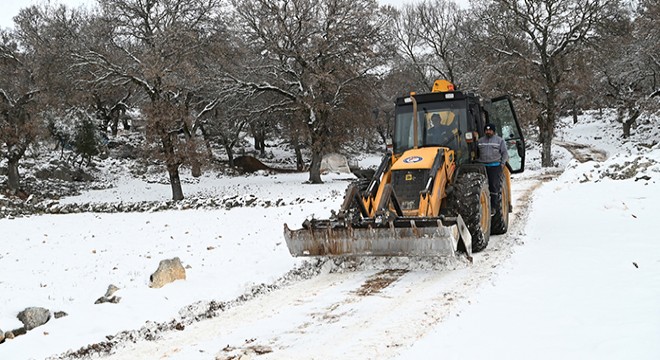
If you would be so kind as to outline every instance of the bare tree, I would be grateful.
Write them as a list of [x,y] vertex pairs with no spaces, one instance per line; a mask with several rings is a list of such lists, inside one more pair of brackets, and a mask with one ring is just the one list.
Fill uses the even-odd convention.
[[38,107],[36,103],[36,97],[41,91],[34,79],[35,65],[30,53],[20,50],[20,46],[13,34],[0,29],[0,154],[8,160],[8,188],[10,193],[15,194],[20,188],[19,162],[30,145],[35,142],[38,137],[44,130],[38,116]]
[[70,46],[70,33],[78,25],[79,13],[63,6],[54,7],[48,6],[32,6],[21,10],[15,20],[16,29],[12,33],[2,32],[0,48],[1,56],[0,103],[2,118],[0,122],[0,138],[7,148],[4,154],[8,160],[9,176],[8,186],[11,192],[16,192],[20,186],[20,178],[18,170],[18,164],[29,145],[35,142],[39,136],[46,133],[46,125],[41,116],[47,110],[51,112],[61,108],[73,106],[76,96],[80,91],[77,87],[73,86],[68,75],[67,50]]
[[641,1],[638,6],[637,13],[627,22],[614,35],[609,37],[598,53],[597,60],[598,69],[606,96],[610,100],[609,105],[617,108],[618,120],[622,125],[624,139],[629,137],[637,119],[646,111],[654,111],[659,107],[657,98],[660,93],[660,44],[660,31],[657,27],[657,20],[660,15],[660,4],[653,1]]
[[417,34],[422,40],[428,50],[424,55],[426,63],[433,73],[434,77],[431,79],[431,83],[438,77],[449,80],[453,83],[458,84],[459,80],[456,75],[460,64],[460,57],[459,52],[460,48],[458,32],[458,28],[461,22],[464,18],[455,2],[451,0],[435,0],[431,1],[425,1],[417,5],[416,12],[419,18],[421,27],[418,28]]
[[312,155],[309,180],[313,183],[321,183],[320,165],[323,154],[331,147],[333,138],[333,127],[342,120],[337,111],[344,108],[349,97],[358,95],[365,90],[358,83],[384,61],[380,55],[387,50],[385,40],[385,18],[380,12],[375,0],[232,0],[236,12],[242,23],[248,45],[253,49],[253,54],[261,60],[253,63],[243,72],[252,74],[252,78],[239,74],[230,74],[231,78],[242,87],[258,92],[273,92],[306,113],[305,122],[310,138]]
[[647,107],[650,111],[656,111],[660,110],[660,29],[658,26],[658,19],[660,19],[660,3],[655,0],[639,0],[638,16],[634,25],[638,30],[637,35],[637,39],[641,42],[640,51],[645,60],[648,75],[647,78],[649,93],[647,97],[649,103]]
[[110,132],[115,137],[118,133],[120,121],[124,130],[130,130],[131,125],[128,122],[127,112],[131,107],[130,101],[132,93],[131,89],[119,87],[113,88],[109,88],[95,89],[91,94],[94,100],[96,116],[100,119],[102,130],[107,131],[110,127]]
[[[147,119],[147,138],[159,147],[170,178],[173,200],[180,200],[184,198],[178,168],[186,162],[195,162],[198,155],[196,138],[191,131],[194,127],[195,116],[191,113],[190,100],[198,88],[204,74],[200,72],[198,66],[202,58],[212,61],[205,56],[211,43],[224,41],[217,27],[220,5],[220,0],[99,0],[102,16],[96,29],[97,37],[90,45],[76,53],[77,65],[92,73],[92,80],[99,86],[125,86],[131,84],[139,88],[144,97],[143,109]],[[100,43],[98,38],[104,39],[105,43]]]
[[234,166],[234,149],[243,138],[243,134],[250,123],[251,119],[246,108],[246,99],[236,96],[224,96],[219,98],[209,106],[198,112],[199,119],[196,123],[203,131],[207,139],[212,140],[220,144],[224,149],[227,155],[230,166]]
[[462,49],[458,32],[462,22],[468,20],[453,0],[426,0],[420,3],[406,5],[400,10],[390,9],[390,13],[394,18],[393,26],[391,30],[396,41],[398,54],[404,62],[412,69],[420,88],[426,91],[430,90],[434,81],[439,78],[446,79],[458,85],[461,80],[457,75],[461,68],[462,57],[461,53]]
[[6,155],[9,169],[9,188],[12,193],[20,188],[20,177],[18,171],[18,163],[29,146],[37,141],[40,136],[46,134],[46,125],[42,118],[42,114],[46,109],[51,110],[55,108],[68,106],[76,89],[65,76],[66,63],[63,49],[68,46],[65,34],[66,30],[61,24],[68,22],[74,23],[79,14],[63,6],[56,7],[46,6],[32,6],[21,10],[15,20],[15,29],[11,32],[2,32],[1,56],[2,68],[0,91],[2,122],[0,136],[7,147]]
[[392,138],[394,125],[394,104],[397,97],[405,96],[408,92],[418,88],[418,83],[414,80],[416,71],[405,64],[395,64],[395,66],[386,74],[378,79],[376,83],[371,89],[373,115],[374,127],[383,145],[387,144],[387,140]]
[[15,19],[17,36],[26,50],[33,54],[35,64],[39,67],[39,71],[34,74],[36,79],[44,90],[42,96],[50,110],[62,110],[67,111],[71,107],[85,107],[90,104],[86,89],[76,80],[84,75],[72,66],[71,50],[76,46],[77,37],[81,36],[83,26],[86,14],[80,10],[69,8],[63,5],[53,6],[46,4],[32,6],[21,10]]
[[418,36],[418,30],[421,26],[416,7],[411,4],[406,4],[401,11],[392,8],[388,8],[388,15],[393,18],[391,30],[396,46],[396,55],[400,59],[398,68],[407,68],[413,76],[413,81],[418,88],[428,89],[434,83],[429,72],[422,55],[424,44],[423,40]]
[[541,90],[538,94],[529,94],[534,97],[531,101],[540,103],[540,108],[537,117],[540,141],[542,145],[542,167],[552,166],[551,146],[559,107],[559,93],[563,84],[573,68],[568,56],[592,44],[599,36],[597,28],[611,19],[614,12],[620,8],[618,0],[496,0],[479,7],[478,13],[485,23],[489,38],[489,45],[496,52],[504,56],[516,58],[525,63],[533,71],[529,74],[528,83]]
[[628,21],[620,33],[607,39],[605,46],[598,51],[595,58],[603,87],[603,94],[608,100],[608,106],[617,108],[618,115],[617,119],[623,126],[623,137],[629,137],[631,127],[641,113],[637,102],[643,96],[644,81],[647,75],[642,57],[636,52],[637,48],[632,21]]

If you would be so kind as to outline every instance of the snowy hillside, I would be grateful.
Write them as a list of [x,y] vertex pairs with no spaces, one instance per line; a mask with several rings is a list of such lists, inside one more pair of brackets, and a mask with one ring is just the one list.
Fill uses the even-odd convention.
[[[352,175],[328,174],[323,185],[303,184],[308,174],[251,175],[230,178],[208,175],[199,179],[185,179],[184,192],[201,198],[238,199],[233,207],[147,212],[62,214],[0,219],[0,270],[0,328],[4,333],[23,326],[16,315],[32,305],[67,314],[0,344],[0,359],[23,359],[107,357],[118,359],[224,359],[246,355],[261,359],[396,358],[516,359],[655,359],[660,358],[660,243],[653,226],[660,211],[660,127],[657,120],[639,126],[629,141],[620,140],[620,127],[607,116],[586,115],[575,125],[562,123],[554,149],[558,167],[542,170],[535,145],[528,150],[527,172],[513,178],[514,214],[509,234],[491,237],[491,244],[469,264],[462,260],[378,259],[358,262],[296,259],[289,256],[281,233],[284,222],[295,228],[310,214],[325,218],[338,207]],[[62,199],[61,203],[164,201],[169,197],[169,186],[119,175],[114,187]],[[178,256],[186,269],[186,278],[159,289],[148,288],[149,278],[161,260]],[[112,283],[117,288],[118,303],[94,304]],[[382,288],[360,293],[375,277],[384,281]],[[579,163],[567,149],[596,160]]]

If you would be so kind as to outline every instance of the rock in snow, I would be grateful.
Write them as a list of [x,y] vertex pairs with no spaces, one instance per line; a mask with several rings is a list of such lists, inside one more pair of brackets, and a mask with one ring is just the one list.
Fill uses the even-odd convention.
[[150,287],[155,288],[160,288],[167,284],[180,279],[186,279],[186,273],[184,267],[183,267],[179,258],[175,257],[176,258],[170,259],[162,260],[159,265],[158,269],[150,277]]
[[50,311],[47,309],[39,307],[29,307],[24,310],[18,314],[17,318],[24,324],[26,330],[31,330],[46,323],[50,318]]

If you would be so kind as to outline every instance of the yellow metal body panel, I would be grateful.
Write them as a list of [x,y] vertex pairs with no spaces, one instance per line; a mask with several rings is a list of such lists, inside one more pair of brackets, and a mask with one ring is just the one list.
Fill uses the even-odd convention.
[[392,158],[395,162],[392,166],[391,170],[406,170],[429,169],[432,167],[435,158],[439,147],[426,147],[424,148],[411,149],[405,152],[397,159]]
[[426,147],[424,148],[410,149],[400,156],[391,158],[393,163],[389,171],[384,174],[377,193],[374,199],[365,199],[364,204],[371,217],[375,215],[376,207],[380,202],[384,187],[391,182],[391,175],[392,171],[431,169],[436,156],[439,151],[443,152],[444,162],[435,175],[435,180],[432,188],[429,194],[420,193],[419,208],[412,210],[403,210],[405,216],[439,216],[442,202],[446,197],[446,188],[455,171],[456,165],[454,161],[454,151],[447,148],[439,147]]

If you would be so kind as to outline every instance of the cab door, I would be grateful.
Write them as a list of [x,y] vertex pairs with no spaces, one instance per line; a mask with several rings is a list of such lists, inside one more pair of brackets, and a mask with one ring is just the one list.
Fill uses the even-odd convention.
[[520,173],[524,171],[525,153],[525,146],[523,134],[511,100],[508,95],[491,99],[491,111],[489,115],[490,122],[496,125],[498,135],[504,139],[507,147],[509,158],[509,165],[511,173]]

